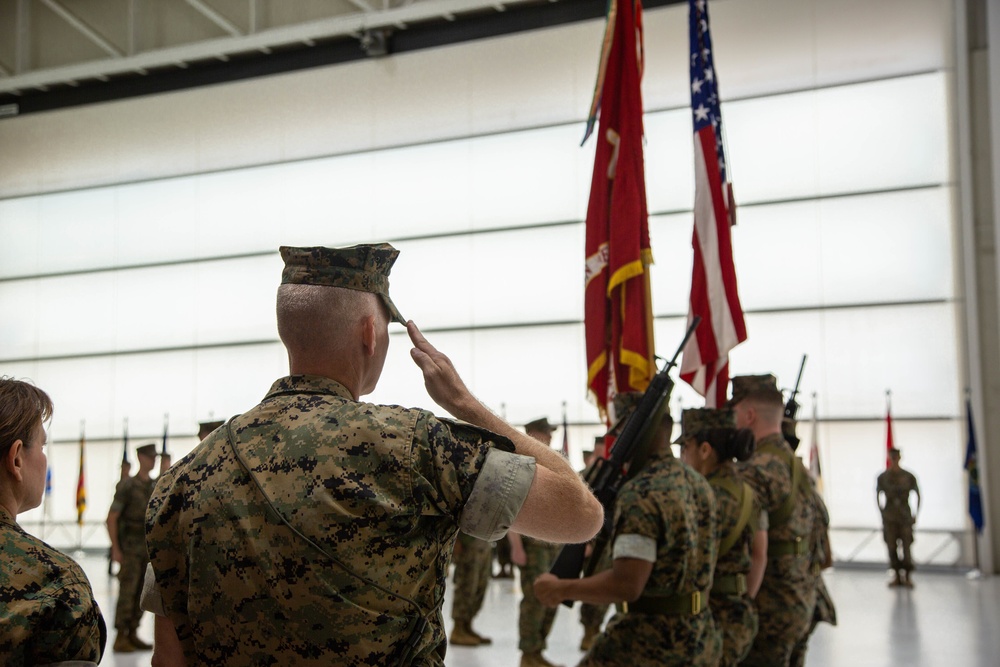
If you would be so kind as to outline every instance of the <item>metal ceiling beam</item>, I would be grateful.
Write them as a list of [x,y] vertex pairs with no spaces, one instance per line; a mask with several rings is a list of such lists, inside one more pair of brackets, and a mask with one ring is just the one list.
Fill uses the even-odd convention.
[[57,2],[57,0],[41,0],[41,2],[71,26],[103,50],[109,55],[115,58],[122,58],[125,54],[115,46],[109,42],[81,19]]
[[[0,93],[11,93],[63,83],[69,80],[80,81],[142,70],[179,65],[183,63],[215,58],[326,38],[357,34],[370,29],[392,26],[455,14],[503,6],[494,0],[425,0],[379,12],[350,14],[297,25],[274,28],[250,35],[218,38],[109,60],[101,60],[24,73],[0,81]],[[528,2],[532,0],[507,0],[506,5]],[[52,0],[41,0],[47,4],[57,4]]]
[[242,36],[243,32],[231,22],[220,14],[199,0],[185,0],[186,3],[210,20],[217,26],[234,37]]

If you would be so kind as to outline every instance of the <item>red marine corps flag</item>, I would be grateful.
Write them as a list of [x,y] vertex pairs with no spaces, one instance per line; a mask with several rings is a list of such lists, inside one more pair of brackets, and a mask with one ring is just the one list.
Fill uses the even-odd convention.
[[727,177],[727,167],[723,147],[722,121],[709,25],[707,0],[689,0],[691,104],[694,128],[695,181],[694,228],[693,240],[694,256],[688,323],[698,316],[710,326],[700,326],[685,347],[680,376],[706,399],[706,407],[720,407],[725,403],[729,379],[728,352],[748,338],[737,288],[730,229],[735,219],[735,204]]
[[655,370],[648,267],[652,262],[648,230],[643,154],[642,104],[640,86],[642,71],[642,6],[640,0],[610,0],[598,76],[584,143],[592,130],[599,111],[600,118],[593,175],[586,222],[585,325],[589,391],[605,419],[613,418],[613,397],[620,392],[645,390]]

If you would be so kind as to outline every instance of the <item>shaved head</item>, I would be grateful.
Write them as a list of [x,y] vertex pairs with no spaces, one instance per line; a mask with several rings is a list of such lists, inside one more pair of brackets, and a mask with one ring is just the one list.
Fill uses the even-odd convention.
[[302,354],[343,354],[359,340],[360,327],[367,318],[374,317],[377,322],[388,322],[385,307],[378,296],[372,293],[343,288],[301,284],[283,284],[277,290],[277,321],[279,336],[291,355]]

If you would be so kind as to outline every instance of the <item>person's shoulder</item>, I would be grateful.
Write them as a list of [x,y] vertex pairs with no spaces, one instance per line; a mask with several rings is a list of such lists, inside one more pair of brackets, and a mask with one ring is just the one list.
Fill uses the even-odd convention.
[[81,584],[89,588],[89,582],[81,566],[69,556],[45,542],[22,530],[5,531],[0,540],[4,551],[18,554],[17,576],[40,583],[39,579],[45,579],[56,589],[65,585]]

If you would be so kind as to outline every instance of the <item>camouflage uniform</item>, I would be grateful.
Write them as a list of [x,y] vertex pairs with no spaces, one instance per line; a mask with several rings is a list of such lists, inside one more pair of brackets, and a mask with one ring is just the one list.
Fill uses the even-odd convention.
[[915,475],[903,469],[895,470],[890,469],[879,475],[877,482],[877,492],[885,492],[885,507],[882,511],[883,534],[889,553],[890,567],[895,571],[904,570],[907,574],[914,569],[910,548],[913,541],[913,528],[914,521],[909,503],[909,493],[919,492]]
[[140,603],[144,574],[148,560],[145,540],[144,521],[146,509],[156,481],[150,479],[144,481],[136,475],[120,482],[117,486],[110,510],[119,513],[118,522],[118,537],[122,555],[122,560],[118,574],[119,592],[115,616],[115,628],[120,633],[134,635],[140,623],[142,614]]
[[162,612],[172,620],[190,665],[397,665],[410,641],[412,666],[442,666],[446,645],[441,609],[447,570],[458,529],[489,541],[503,536],[526,496],[534,474],[534,459],[513,454],[510,441],[484,430],[436,418],[427,411],[357,402],[343,385],[319,376],[290,376],[277,381],[260,405],[231,421],[232,443],[226,426],[217,430],[160,478],[147,512],[147,540],[156,586],[143,600],[151,608],[162,598]]
[[[747,592],[747,577],[750,571],[752,542],[754,535],[760,528],[762,510],[752,490],[747,486],[731,464],[726,462],[707,477],[715,495],[720,540],[729,535],[737,526],[742,509],[743,493],[752,495],[750,515],[736,541],[726,553],[720,554],[715,566],[710,604],[715,623],[722,637],[722,659],[719,666],[726,667],[738,665],[749,651],[758,630],[758,617],[756,609]],[[739,496],[733,494],[733,490],[738,490]]]
[[518,567],[520,575],[519,579],[523,594],[519,609],[519,649],[525,653],[543,652],[557,609],[546,607],[539,602],[534,593],[533,581],[542,574],[548,572],[561,550],[561,545],[552,544],[525,536],[521,536],[526,558],[526,564]]
[[0,665],[38,665],[74,660],[100,662],[106,643],[107,629],[87,578],[80,566],[67,556],[25,532],[6,509],[0,506]]
[[[792,465],[803,467],[779,432],[757,440],[755,453],[748,462],[738,464],[738,469],[754,490],[766,511],[762,527],[768,529],[768,561],[762,585],[756,600],[759,617],[759,630],[749,654],[743,664],[753,666],[788,666],[794,645],[808,632],[815,606],[816,588],[809,555],[809,536],[813,528],[813,508],[804,492],[809,487],[804,479],[793,489]],[[795,494],[789,516],[779,524],[771,518],[780,512],[790,494]],[[808,475],[803,468],[799,473],[800,478]]]
[[480,611],[492,573],[492,548],[490,543],[465,534],[459,534],[456,546],[462,545],[455,550],[454,591],[452,611],[451,616],[453,620],[471,622]]
[[809,638],[819,622],[827,622],[836,627],[837,623],[835,607],[823,580],[822,571],[829,552],[829,515],[826,505],[814,484],[811,484],[811,498],[816,519],[810,541],[811,555],[811,573],[815,579],[816,593],[816,603],[808,631],[796,644],[791,655],[790,667],[803,667]]
[[[600,631],[609,608],[609,605],[602,605],[582,603],[580,607],[580,620],[587,633],[592,633],[595,637]],[[600,556],[600,560],[592,572],[594,574],[611,569],[611,550],[605,549]],[[590,556],[583,566],[585,570],[589,567]]]
[[721,641],[707,603],[696,613],[652,613],[637,611],[647,600],[654,604],[677,600],[691,601],[697,590],[703,603],[712,584],[712,574],[717,552],[715,511],[713,493],[707,481],[690,467],[665,452],[654,455],[645,469],[623,486],[616,500],[614,558],[655,557],[655,563],[640,600],[615,615],[579,665],[589,667],[659,665],[717,665],[721,656]]

